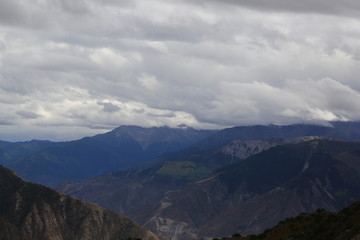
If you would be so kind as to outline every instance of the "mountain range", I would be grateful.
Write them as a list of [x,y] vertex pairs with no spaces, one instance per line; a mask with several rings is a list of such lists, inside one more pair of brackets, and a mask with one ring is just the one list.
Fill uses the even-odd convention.
[[157,163],[165,161],[172,157],[178,156],[188,153],[195,153],[201,151],[214,150],[233,141],[246,140],[260,140],[272,138],[292,138],[304,136],[319,136],[351,140],[360,139],[360,122],[332,122],[327,126],[320,126],[303,124],[279,126],[275,125],[260,126],[246,126],[229,128],[218,131],[210,130],[197,130],[186,126],[177,128],[161,127],[144,128],[136,126],[121,126],[107,133],[68,142],[55,142],[34,140],[27,142],[17,142],[13,143],[0,141],[0,164],[15,170],[20,175],[28,180],[54,187],[66,181],[77,181],[107,173],[130,168],[145,168],[150,167]]
[[14,170],[25,179],[53,187],[65,181],[78,181],[98,175],[127,168],[132,167],[144,161],[153,159],[165,153],[182,149],[206,137],[214,132],[209,130],[197,130],[190,128],[174,128],[162,127],[144,128],[136,126],[120,126],[112,131],[102,134],[73,141],[65,142],[35,141],[11,143],[3,142],[0,145],[0,163]]
[[95,204],[83,202],[67,195],[58,193],[53,190],[42,185],[26,182],[20,178],[12,171],[4,167],[0,166],[0,239],[5,240],[76,240],[96,240],[100,239],[105,240],[128,240],[132,239],[153,240],[161,240],[156,235],[142,228],[131,220],[120,214],[101,208]]
[[[61,190],[82,199],[95,202],[105,207],[124,213],[154,232],[168,239],[199,239],[205,237],[225,236],[235,232],[246,234],[259,233],[265,229],[273,226],[282,219],[305,212],[311,212],[320,207],[332,211],[339,210],[352,202],[360,199],[360,143],[322,138],[308,137],[289,140],[235,141],[216,150],[187,154],[175,158],[156,167],[143,170],[124,171],[89,179],[83,182],[63,185]],[[244,152],[249,152],[245,161],[239,157],[233,160]],[[205,171],[206,161],[212,166]],[[223,161],[223,165],[214,163]],[[238,146],[248,146],[243,148]]]

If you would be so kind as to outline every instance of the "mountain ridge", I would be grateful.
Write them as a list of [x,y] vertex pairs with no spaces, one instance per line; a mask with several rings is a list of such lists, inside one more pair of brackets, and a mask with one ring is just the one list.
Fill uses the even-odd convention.
[[[134,126],[122,126],[107,133],[96,135],[92,137],[86,137],[78,140],[66,142],[50,142],[34,141],[14,143],[7,145],[0,146],[0,163],[10,168],[15,170],[23,177],[28,180],[44,184],[53,187],[65,181],[77,181],[94,176],[122,169],[133,167],[146,160],[150,160],[159,156],[167,152],[175,151],[185,147],[213,133],[213,131],[201,130],[197,130],[189,128],[182,128],[174,129],[166,127],[143,128]],[[147,141],[142,143],[138,140],[147,135]]]
[[37,184],[25,182],[12,171],[4,167],[0,166],[0,239],[25,240],[68,240],[72,239],[93,240],[101,239],[106,240],[125,240],[129,239],[160,240],[158,237],[149,231],[143,229],[131,220],[117,213],[102,208],[92,203],[83,202],[67,195],[58,193],[50,188]]
[[193,151],[206,150],[213,148],[216,148],[235,140],[256,140],[274,138],[292,138],[304,136],[319,136],[328,138],[332,138],[348,140],[360,140],[360,122],[329,122],[330,125],[297,124],[287,125],[263,125],[239,126],[223,129],[204,139],[184,150],[189,152]]

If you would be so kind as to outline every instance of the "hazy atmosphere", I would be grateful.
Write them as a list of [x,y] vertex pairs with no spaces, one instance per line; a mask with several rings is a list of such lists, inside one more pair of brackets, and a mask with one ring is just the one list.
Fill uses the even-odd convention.
[[334,1],[330,0],[304,1],[274,0],[245,1],[240,0],[176,1],[148,0],[87,0],[0,0],[0,139],[13,141],[34,139],[68,140],[96,134],[110,130],[120,125],[163,126],[175,127],[182,124],[197,128],[220,128],[237,125],[268,124],[283,124],[345,120],[360,120],[360,2],[355,0]]

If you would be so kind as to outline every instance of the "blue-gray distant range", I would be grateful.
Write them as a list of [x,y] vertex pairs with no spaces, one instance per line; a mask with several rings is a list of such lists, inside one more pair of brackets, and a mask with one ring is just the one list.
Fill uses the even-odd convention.
[[92,137],[88,137],[78,140],[66,142],[57,142],[39,141],[35,140],[27,142],[18,142],[14,143],[4,142],[0,142],[0,163],[14,170],[23,177],[28,180],[44,184],[53,187],[65,181],[77,181],[94,176],[118,170],[132,167],[144,161],[153,159],[165,153],[179,150],[192,144],[210,135],[214,131],[201,130],[197,130],[190,128],[180,128],[174,129],[166,127],[150,128],[145,128],[134,126],[121,126],[110,132]]
[[215,148],[235,140],[253,140],[271,138],[289,138],[301,136],[323,136],[351,140],[360,139],[360,122],[332,122],[333,127],[328,127],[312,125],[298,125],[278,126],[274,125],[264,126],[250,126],[230,128],[218,131],[208,130],[198,130],[191,128],[174,128],[162,127],[144,128],[136,126],[121,126],[107,133],[68,142],[31,141],[27,142],[0,142],[0,164],[13,169],[25,179],[54,187],[65,181],[79,181],[94,176],[123,169],[131,168],[143,162],[153,160],[167,153],[177,151],[189,147],[182,151],[191,152]]

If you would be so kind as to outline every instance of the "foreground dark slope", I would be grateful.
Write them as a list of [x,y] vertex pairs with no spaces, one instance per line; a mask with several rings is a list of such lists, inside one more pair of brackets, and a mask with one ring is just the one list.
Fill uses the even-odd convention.
[[[132,167],[143,161],[155,158],[166,152],[175,151],[185,147],[213,133],[213,131],[207,131],[197,130],[190,128],[180,128],[174,129],[166,127],[152,128],[143,128],[135,126],[122,126],[110,132],[92,137],[84,138],[80,140],[59,143],[39,142],[38,146],[34,144],[23,143],[5,144],[0,147],[0,163],[14,170],[25,179],[47,185],[53,187],[64,181],[79,181],[83,179],[113,171]],[[25,147],[31,145],[30,149]]]
[[8,169],[0,166],[0,239],[9,240],[81,240],[124,240],[131,239],[156,240],[160,239],[150,232],[143,229],[129,219],[121,215],[99,207],[96,204],[86,203],[55,191],[41,185],[25,182]]
[[304,213],[296,217],[289,218],[281,222],[273,228],[267,230],[261,234],[256,236],[254,235],[243,237],[239,234],[235,234],[231,237],[221,238],[223,240],[279,240],[277,239],[289,240],[356,240],[360,239],[360,202],[355,202],[350,206],[337,213],[326,211],[322,209],[317,210],[315,213],[307,214]]

